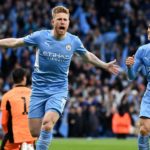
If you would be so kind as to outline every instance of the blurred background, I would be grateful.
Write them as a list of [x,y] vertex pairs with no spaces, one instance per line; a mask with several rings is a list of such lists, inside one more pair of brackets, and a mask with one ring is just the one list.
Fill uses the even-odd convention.
[[[140,73],[136,80],[132,82],[127,79],[125,61],[126,57],[134,54],[139,46],[147,43],[147,28],[150,18],[150,5],[149,0],[68,0],[0,0],[0,38],[15,37],[22,37],[35,31],[46,28],[47,29],[51,29],[52,27],[50,23],[51,17],[51,9],[57,5],[63,5],[69,8],[71,15],[69,32],[78,36],[82,41],[85,47],[99,58],[107,62],[116,59],[118,65],[122,67],[120,74],[117,76],[111,75],[104,70],[95,67],[90,64],[83,63],[80,57],[74,56],[70,67],[69,80],[69,100],[67,104],[63,115],[54,129],[54,136],[59,137],[112,137],[125,138],[129,136],[136,136],[138,123],[138,119],[141,97],[143,96],[146,86],[146,82],[144,78],[144,71]],[[6,49],[0,48],[0,99],[5,92],[12,88],[12,82],[10,78],[10,74],[13,69],[19,66],[26,68],[28,72],[28,86],[31,86],[31,75],[33,70],[35,57],[36,47],[21,47],[16,50],[11,48]]]

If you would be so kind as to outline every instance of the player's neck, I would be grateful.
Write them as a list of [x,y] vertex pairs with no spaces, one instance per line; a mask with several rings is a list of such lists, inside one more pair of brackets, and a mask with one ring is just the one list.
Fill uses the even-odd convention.
[[58,34],[53,30],[52,29],[52,34],[56,40],[63,40],[65,38],[66,34],[66,32],[64,35],[60,35]]

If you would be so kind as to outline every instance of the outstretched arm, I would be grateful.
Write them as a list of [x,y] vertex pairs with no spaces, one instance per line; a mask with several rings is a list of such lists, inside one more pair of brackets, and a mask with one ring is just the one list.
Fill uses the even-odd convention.
[[11,48],[16,47],[23,46],[25,44],[23,38],[7,38],[5,39],[1,39],[0,42],[0,47],[4,47],[6,48],[13,47]]
[[107,63],[103,61],[98,58],[92,53],[88,51],[87,51],[81,55],[82,57],[85,61],[90,63],[94,65],[104,69],[111,73],[116,74],[118,74],[119,70],[120,67],[117,65],[115,65],[116,61],[117,60],[112,61]]

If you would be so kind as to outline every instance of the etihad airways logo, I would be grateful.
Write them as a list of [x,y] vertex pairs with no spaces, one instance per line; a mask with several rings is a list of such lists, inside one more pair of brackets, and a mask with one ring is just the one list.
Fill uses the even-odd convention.
[[64,55],[59,53],[56,53],[44,51],[42,53],[44,54],[42,55],[46,57],[50,60],[55,60],[53,61],[63,62],[67,60],[68,58],[69,60],[69,56],[68,55]]

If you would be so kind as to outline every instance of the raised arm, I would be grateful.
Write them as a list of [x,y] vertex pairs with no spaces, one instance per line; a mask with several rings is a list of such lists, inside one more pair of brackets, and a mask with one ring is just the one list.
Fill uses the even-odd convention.
[[127,70],[127,74],[130,80],[134,80],[136,77],[138,73],[141,69],[142,65],[141,61],[142,53],[143,55],[142,49],[138,49],[135,55],[136,56],[131,56],[126,59]]
[[98,58],[92,53],[88,51],[87,51],[81,55],[82,57],[85,61],[90,63],[96,66],[104,69],[111,73],[116,74],[118,74],[119,70],[120,67],[117,65],[115,65],[116,61],[117,60],[112,61],[107,63],[103,61]]
[[25,44],[23,38],[7,38],[5,39],[1,39],[0,42],[0,47],[4,47],[7,48],[12,47],[10,48],[22,46]]

